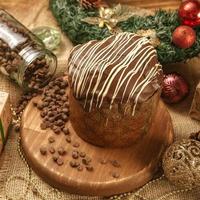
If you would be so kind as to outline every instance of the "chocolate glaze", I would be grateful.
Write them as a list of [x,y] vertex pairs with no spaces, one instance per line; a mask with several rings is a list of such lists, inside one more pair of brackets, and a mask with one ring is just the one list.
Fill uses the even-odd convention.
[[120,34],[111,36],[108,38],[101,41],[91,41],[85,44],[76,46],[72,51],[69,60],[68,68],[70,85],[74,95],[77,100],[84,100],[84,106],[86,111],[91,111],[92,107],[99,107],[103,106],[103,102],[106,101],[110,103],[110,109],[114,103],[128,103],[132,102],[135,106],[133,109],[133,114],[134,116],[136,104],[147,100],[158,90],[159,90],[162,84],[162,69],[158,63],[156,51],[146,38],[130,33],[122,33]]

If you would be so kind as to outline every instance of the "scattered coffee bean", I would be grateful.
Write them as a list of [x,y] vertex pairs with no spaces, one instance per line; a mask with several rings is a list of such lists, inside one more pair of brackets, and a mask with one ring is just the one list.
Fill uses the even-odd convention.
[[77,142],[75,142],[73,145],[73,147],[77,148],[81,145]]
[[49,152],[52,154],[56,153],[55,152],[55,148],[53,147],[49,147]]
[[115,178],[119,178],[120,176],[120,174],[116,172],[112,172],[112,177]]
[[83,165],[82,167],[81,165],[77,167],[78,172],[79,171],[83,171],[84,167],[83,169]]
[[121,166],[117,160],[112,160],[110,161],[113,166],[117,168],[121,167]]
[[40,147],[40,152],[42,155],[46,155],[47,153],[47,148],[45,147]]
[[78,161],[72,160],[73,161],[69,161],[71,162],[69,163],[72,168],[76,168],[81,165],[80,164]]
[[67,128],[63,128],[63,132],[65,135],[69,135],[69,129]]
[[81,152],[79,153],[80,157],[85,158],[86,154],[85,152]]
[[66,136],[66,138],[65,138],[68,143],[71,143],[71,137],[70,136]]
[[48,139],[49,143],[54,143],[55,142],[55,138],[52,136],[51,135]]
[[47,129],[47,125],[45,123],[41,123],[40,126],[40,127],[42,130],[46,130]]
[[95,169],[91,166],[86,166],[87,171],[93,171]]
[[59,156],[56,162],[59,166],[63,165],[64,163],[63,159],[60,157]]
[[58,160],[59,156],[57,155],[53,155],[52,159],[54,159],[52,160],[56,162]]
[[82,163],[85,165],[89,165],[91,161],[91,157],[90,159],[88,156],[82,159]]
[[79,157],[79,152],[74,150],[73,152],[72,150],[72,158],[74,159],[78,159]]
[[32,104],[33,102],[33,106],[37,107],[37,103],[38,104],[36,100],[33,100]]
[[66,154],[66,150],[62,147],[59,147],[57,151],[59,155],[63,156],[64,155]]

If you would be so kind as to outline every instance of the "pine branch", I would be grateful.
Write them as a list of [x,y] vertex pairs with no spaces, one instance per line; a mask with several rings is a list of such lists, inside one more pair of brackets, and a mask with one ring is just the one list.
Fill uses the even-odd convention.
[[[161,42],[159,46],[156,48],[157,50],[159,60],[162,64],[169,63],[173,63],[187,60],[188,59],[194,57],[199,54],[200,50],[200,27],[196,28],[197,36],[197,40],[195,44],[190,48],[186,49],[182,49],[175,46],[172,42],[172,34],[176,27],[180,25],[177,11],[169,11],[157,10],[154,16],[149,16],[145,17],[135,16],[128,19],[127,21],[116,24],[125,32],[136,32],[139,30],[153,29],[156,31],[157,35]],[[87,42],[91,40],[100,40],[104,38],[109,36],[110,34],[107,28],[99,28],[98,25],[92,25],[82,22],[81,19],[88,17],[94,17],[98,16],[98,12],[96,9],[88,10],[83,9],[79,4],[77,0],[50,0],[50,8],[53,14],[57,20],[61,28],[75,45]]]

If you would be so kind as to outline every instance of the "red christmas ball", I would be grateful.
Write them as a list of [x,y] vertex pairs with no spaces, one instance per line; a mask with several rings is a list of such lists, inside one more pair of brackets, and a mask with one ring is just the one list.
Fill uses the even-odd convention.
[[170,104],[175,103],[177,103],[184,99],[189,93],[189,86],[187,82],[185,80],[180,74],[176,73],[169,73],[171,74],[164,75],[163,87],[161,96],[165,102]]
[[179,16],[181,20],[182,24],[190,26],[196,26],[200,25],[200,3],[196,0],[188,0],[184,2],[180,5],[179,12]]
[[174,44],[178,47],[183,48],[188,48],[190,47],[195,43],[196,39],[196,33],[191,27],[183,25],[182,25],[178,27],[177,27],[173,33],[172,36],[172,40]]

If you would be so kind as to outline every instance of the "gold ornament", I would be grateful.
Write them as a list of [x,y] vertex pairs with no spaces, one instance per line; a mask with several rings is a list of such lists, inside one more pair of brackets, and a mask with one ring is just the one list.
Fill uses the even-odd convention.
[[80,5],[85,8],[88,9],[96,8],[103,7],[107,7],[108,6],[106,2],[102,0],[80,0]]
[[156,34],[156,31],[154,29],[150,29],[146,30],[140,30],[135,33],[141,36],[146,37],[153,46],[156,47],[160,45],[160,41]]
[[110,32],[113,33],[118,33],[123,31],[116,25],[120,22],[125,21],[132,17],[136,15],[139,16],[147,16],[155,14],[153,13],[155,12],[144,9],[139,8],[131,6],[128,6],[119,4],[111,8],[108,8],[100,7],[99,12],[99,17],[89,17],[82,19],[82,21],[88,23],[88,24],[97,25],[101,28],[107,27]]
[[192,139],[184,139],[176,142],[169,147],[165,153],[163,159],[163,167],[164,173],[167,179],[173,184],[179,187],[184,188],[192,188],[200,186],[200,142]]

